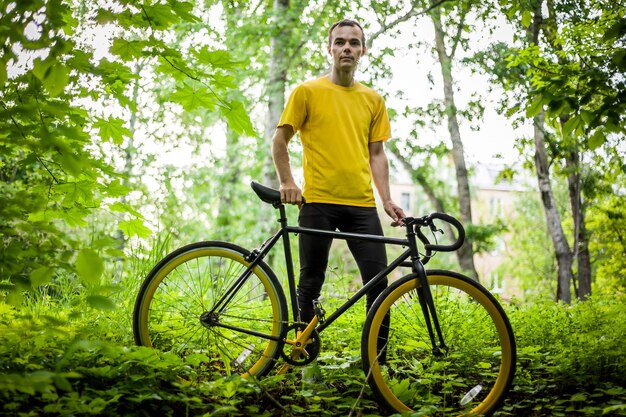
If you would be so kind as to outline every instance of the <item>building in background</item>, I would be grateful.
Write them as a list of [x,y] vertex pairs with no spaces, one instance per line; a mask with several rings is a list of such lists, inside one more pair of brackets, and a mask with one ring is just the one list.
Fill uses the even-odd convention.
[[[521,176],[513,181],[499,180],[499,174],[504,167],[499,165],[480,164],[472,168],[470,180],[472,196],[472,215],[475,223],[483,225],[493,224],[499,221],[506,223],[506,219],[512,218],[515,214],[515,203],[518,198],[532,189],[532,180],[526,176]],[[508,296],[514,295],[516,291],[512,278],[501,276],[497,268],[504,260],[507,255],[507,236],[505,232],[495,237],[493,246],[490,250],[475,255],[474,262],[482,284],[493,292]],[[390,190],[392,199],[401,206],[408,215],[417,216],[427,214],[432,211],[432,207],[427,200],[421,187],[412,183],[408,175],[400,170],[394,169],[391,176]],[[454,184],[454,175],[449,173],[448,180]]]

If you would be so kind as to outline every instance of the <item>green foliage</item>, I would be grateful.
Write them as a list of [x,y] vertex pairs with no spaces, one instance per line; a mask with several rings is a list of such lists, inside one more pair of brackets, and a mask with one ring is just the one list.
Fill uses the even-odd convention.
[[[362,415],[388,415],[376,403],[366,385],[360,366],[360,331],[364,319],[362,306],[356,306],[322,334],[322,351],[318,362],[322,377],[321,383],[314,386],[302,385],[298,368],[284,375],[267,377],[257,381],[212,376],[197,357],[191,356],[184,360],[173,354],[132,346],[129,329],[119,323],[129,314],[125,309],[109,310],[84,309],[81,315],[71,315],[71,310],[55,302],[48,304],[38,302],[27,309],[0,304],[0,399],[0,415],[42,414],[57,415],[95,414],[102,415],[205,415],[254,416],[314,414],[324,416],[347,416],[351,410]],[[624,350],[622,329],[626,326],[625,298],[621,296],[599,297],[569,306],[548,302],[520,305],[505,305],[515,332],[518,349],[518,369],[511,392],[497,416],[598,415],[625,416],[626,390],[626,354]],[[121,299],[134,291],[125,289],[114,297]],[[325,306],[331,312],[336,303],[330,299]]]
[[594,275],[596,279],[596,291],[609,296],[616,293],[623,294],[626,290],[626,239],[623,232],[626,221],[626,198],[622,195],[613,195],[606,198],[593,207],[588,217],[588,222],[591,236],[590,251],[594,256]]
[[548,234],[542,207],[539,198],[530,198],[524,194],[515,202],[514,217],[508,220],[507,225],[508,234],[507,241],[507,250],[515,256],[508,257],[498,268],[499,272],[504,276],[511,278],[510,286],[518,291],[518,295],[524,300],[553,299],[556,283],[553,278],[556,274],[556,265],[553,248]]
[[626,386],[626,358],[622,342],[626,316],[623,294],[617,297],[598,298],[568,306],[546,302],[508,310],[515,331],[518,348],[518,368],[512,392],[499,415],[557,416],[584,415],[594,416],[603,415],[626,415]]
[[[254,136],[255,132],[243,104],[231,90],[235,87],[229,74],[242,64],[224,50],[210,50],[204,45],[190,51],[183,50],[165,40],[174,27],[200,23],[190,2],[172,0],[164,4],[150,2],[109,2],[88,11],[80,5],[59,0],[5,3],[0,10],[2,21],[0,115],[0,190],[0,221],[1,243],[0,268],[3,291],[0,295],[15,303],[21,302],[24,291],[49,284],[63,276],[74,276],[88,286],[98,285],[106,264],[124,255],[119,250],[125,238],[147,238],[152,232],[142,214],[126,202],[131,188],[130,172],[120,172],[115,168],[117,155],[124,151],[132,159],[138,96],[130,91],[140,82],[140,74],[132,69],[148,66],[162,80],[169,80],[177,86],[167,101],[176,103],[191,113],[216,111],[235,132]],[[117,36],[112,39],[110,56],[97,58],[86,29],[104,32],[115,26]],[[95,223],[97,218],[112,220],[107,228]]]
[[[299,371],[255,381],[212,378],[197,357],[185,359],[133,346],[128,322],[140,280],[165,253],[180,243],[213,238],[231,240],[250,248],[259,245],[275,214],[251,194],[246,182],[263,177],[268,148],[252,118],[267,101],[268,69],[274,57],[282,60],[273,73],[292,83],[322,72],[328,63],[322,52],[328,23],[346,15],[366,16],[349,3],[292,1],[284,13],[273,10],[270,3],[224,2],[225,33],[217,33],[207,9],[215,2],[157,1],[79,2],[32,0],[5,2],[0,7],[0,239],[0,415],[313,415],[384,414],[364,387],[358,354],[364,306],[357,306],[324,334],[320,366],[326,382],[315,390],[301,387]],[[624,20],[618,4],[596,1],[589,3],[599,11],[595,20],[565,1],[559,1],[557,44],[576,46],[557,52],[543,48],[512,49],[506,44],[493,49],[494,69],[509,87],[532,81],[533,93],[516,100],[509,113],[526,117],[544,108],[552,120],[569,117],[562,125],[553,121],[551,131],[569,141],[552,141],[553,157],[577,139],[603,173],[585,178],[596,292],[602,296],[571,308],[550,304],[509,307],[520,347],[520,373],[501,415],[626,415],[624,352],[618,338],[624,326],[624,200],[613,192],[623,190],[623,81],[617,74],[624,71]],[[553,294],[554,261],[546,234],[537,226],[539,205],[525,208],[522,220],[510,226],[521,254],[508,267],[522,282],[528,299]],[[200,168],[155,165],[154,146],[169,149],[190,145]],[[391,72],[384,58],[394,50],[374,48],[365,76],[375,80]],[[356,273],[346,276],[341,265],[330,270],[330,290],[343,296],[358,278]],[[375,2],[371,6],[383,25],[406,11],[401,5]],[[109,54],[99,57],[87,34],[91,30],[111,33]],[[527,28],[533,23],[529,5],[509,1],[513,15]],[[410,142],[415,152],[446,155],[446,146],[424,149],[414,146],[418,134],[414,131]],[[415,172],[416,180],[436,182],[426,162]],[[160,189],[152,194],[140,183],[145,177],[156,178]],[[433,105],[419,115],[443,116],[441,106]],[[464,114],[473,119],[483,111],[478,102]],[[474,229],[487,243],[496,229]],[[277,56],[268,54],[271,37],[278,41]],[[227,131],[224,140],[210,128],[217,124]],[[441,254],[432,264],[447,265],[450,260]],[[442,200],[447,207],[455,204],[450,192]]]
[[507,227],[501,219],[495,219],[493,223],[482,225],[473,224],[466,227],[466,234],[471,241],[474,247],[474,253],[477,254],[488,251],[493,250],[496,243],[495,239],[503,234],[507,229]]

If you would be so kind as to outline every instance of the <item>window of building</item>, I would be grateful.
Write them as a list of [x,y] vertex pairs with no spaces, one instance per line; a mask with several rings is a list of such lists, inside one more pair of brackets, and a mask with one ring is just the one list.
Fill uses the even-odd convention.
[[401,205],[402,209],[406,212],[409,212],[411,207],[411,194],[408,192],[403,192],[401,195]]
[[503,212],[503,202],[501,198],[497,197],[491,197],[489,201],[489,207],[490,215],[493,217],[498,217],[502,216]]

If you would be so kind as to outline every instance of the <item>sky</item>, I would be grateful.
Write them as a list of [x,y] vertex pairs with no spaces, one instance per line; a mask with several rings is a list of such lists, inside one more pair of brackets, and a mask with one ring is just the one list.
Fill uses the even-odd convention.
[[[420,40],[432,45],[434,38],[433,26],[428,18],[422,17],[416,23],[404,24],[412,30],[405,30],[395,39],[385,35],[377,39],[373,48],[389,47],[395,51],[395,56],[385,58],[392,70],[392,76],[385,80],[381,80],[373,87],[387,95],[387,106],[400,111],[406,106],[425,106],[434,99],[443,97],[440,72],[438,63],[432,54],[425,50],[421,52],[409,49],[408,44]],[[461,121],[461,133],[467,160],[469,164],[483,163],[498,164],[514,162],[518,156],[517,151],[513,148],[514,138],[521,135],[530,134],[530,130],[515,131],[505,116],[496,114],[497,93],[484,97],[485,113],[482,123],[477,123],[481,130],[475,131],[469,128],[468,123]],[[458,106],[462,108],[475,93],[486,94],[490,82],[482,75],[474,74],[458,65],[452,70],[456,85],[455,98]],[[112,34],[111,28],[93,29],[89,36],[94,36],[95,57],[107,56]],[[445,123],[436,128],[420,129],[418,140],[424,143],[435,144],[442,141],[449,143],[449,135]],[[394,140],[408,140],[412,125],[406,120],[399,118],[392,125]],[[176,161],[182,164],[188,161],[189,149],[173,149],[163,156],[169,163]],[[513,36],[512,29],[503,22],[488,40],[512,41]],[[484,32],[476,31],[470,44],[471,49],[486,45]],[[25,28],[27,37],[38,38],[38,28],[34,25],[30,25]],[[320,39],[319,51],[325,55],[325,39]],[[414,38],[412,27],[419,26],[418,39]],[[366,56],[360,66],[366,68],[368,61]],[[32,55],[22,64],[27,66],[34,56]],[[257,123],[257,128],[262,132],[263,128],[262,123]],[[429,71],[435,84],[429,83]],[[212,19],[213,24],[220,19]],[[216,9],[214,13],[221,13]],[[289,85],[288,90],[294,87]]]
[[[485,105],[485,113],[482,123],[474,123],[480,127],[480,131],[473,131],[467,122],[461,121],[461,134],[468,163],[489,163],[493,164],[512,163],[519,157],[518,151],[513,148],[515,137],[531,134],[530,128],[515,130],[506,116],[496,113],[498,92],[487,94],[490,83],[486,76],[479,74],[472,74],[469,69],[457,65],[452,69],[455,82],[455,100],[458,107],[462,107],[472,98],[472,94],[479,93],[485,97],[480,101]],[[414,40],[410,31],[404,31],[403,35],[395,40],[388,37],[380,40],[380,47],[389,47],[397,51],[395,56],[387,60],[394,74],[385,86],[376,86],[388,92],[403,91],[403,100],[393,93],[386,99],[388,107],[400,109],[407,105],[414,106],[425,106],[434,99],[443,99],[443,91],[439,63],[428,50],[421,53],[408,49],[406,45]],[[487,39],[484,32],[478,31],[470,35],[470,48],[475,51],[496,40],[510,42],[513,38],[513,29],[502,22],[491,36]],[[447,127],[445,122],[434,131],[427,129],[421,129],[419,139],[432,144],[442,141],[450,142]],[[423,18],[418,21],[420,38],[430,45],[434,45],[434,33],[433,26],[429,19]],[[405,140],[413,127],[405,121],[397,120],[393,127],[395,140]],[[429,71],[432,75],[433,85],[427,80]]]

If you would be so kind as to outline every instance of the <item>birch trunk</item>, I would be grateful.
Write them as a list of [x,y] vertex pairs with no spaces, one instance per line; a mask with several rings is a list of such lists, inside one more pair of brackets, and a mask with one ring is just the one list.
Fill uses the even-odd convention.
[[[567,179],[570,202],[574,227],[574,250],[572,256],[577,264],[578,287],[575,295],[580,299],[585,301],[591,293],[591,269],[588,245],[588,238],[585,223],[585,207],[582,202],[581,175],[580,144],[574,139],[571,149],[565,154],[565,160],[568,173]],[[542,24],[542,30],[551,47],[560,52],[563,48],[562,44],[557,41],[558,26],[556,9],[553,0],[547,0],[546,3],[549,15]],[[566,114],[559,117],[562,130],[569,118]],[[559,56],[558,60],[561,65],[568,65],[567,57]],[[563,136],[562,140],[568,139]]]
[[[270,40],[270,60],[268,70],[268,80],[266,89],[268,102],[265,125],[265,132],[264,136],[267,144],[264,148],[267,154],[263,156],[265,162],[263,167],[264,183],[275,188],[279,188],[278,179],[273,165],[271,151],[271,141],[277,125],[285,105],[285,90],[288,65],[285,61],[289,34],[285,30],[273,36]],[[290,0],[274,0],[273,5],[274,16],[282,16],[286,15],[290,4]]]
[[577,297],[582,300],[586,300],[591,294],[591,269],[588,245],[588,240],[585,222],[585,211],[582,202],[581,188],[580,159],[578,150],[571,150],[567,156],[566,161],[566,165],[569,172],[568,179],[568,189],[574,226],[574,248],[573,259],[575,259],[577,264],[577,269],[578,287],[576,293]]
[[544,115],[543,110],[534,119],[534,129],[535,163],[539,189],[546,217],[548,231],[554,246],[557,262],[557,290],[556,299],[567,303],[571,303],[571,297],[570,286],[572,278],[572,256],[571,251],[563,230],[559,213],[556,204],[550,181],[549,167],[545,142]]
[[[547,227],[554,247],[557,263],[557,288],[556,299],[567,303],[571,303],[572,259],[572,254],[563,230],[560,216],[551,186],[548,160],[545,139],[544,113],[543,109],[533,120],[535,155],[535,164],[540,194],[546,217]],[[529,43],[538,44],[540,30],[543,20],[541,12],[542,2],[539,2],[536,7],[532,24],[528,29]]]
[[[452,143],[452,153],[455,169],[457,185],[457,193],[461,222],[465,225],[470,225],[472,222],[471,199],[467,168],[464,157],[464,149],[460,133],[454,95],[452,69],[452,60],[454,53],[454,48],[449,55],[446,50],[445,39],[446,35],[441,24],[441,16],[439,11],[436,7],[431,14],[435,30],[435,44],[442,75],[444,88],[444,99],[448,130]],[[468,237],[458,252],[460,266],[469,276],[478,281],[478,274],[474,266],[472,240]],[[455,39],[452,44],[456,44]]]

